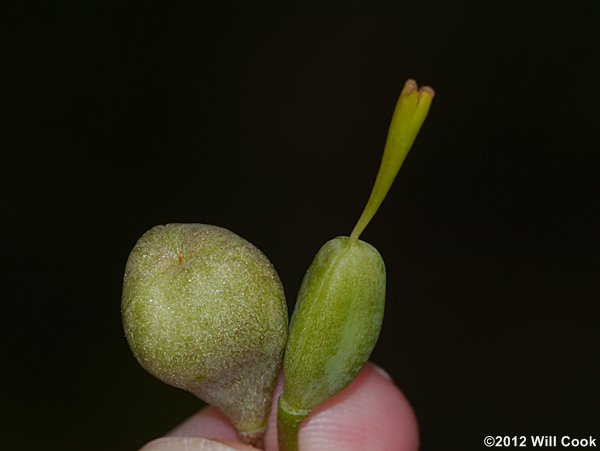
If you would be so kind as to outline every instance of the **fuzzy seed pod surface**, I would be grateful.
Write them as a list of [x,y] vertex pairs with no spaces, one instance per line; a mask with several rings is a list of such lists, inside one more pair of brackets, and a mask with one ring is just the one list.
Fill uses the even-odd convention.
[[122,317],[127,340],[137,360],[149,372],[167,384],[189,391],[208,403],[217,407],[229,418],[246,442],[258,444],[266,426],[272,399],[272,394],[287,337],[287,311],[283,289],[277,273],[269,261],[256,247],[227,229],[204,224],[168,224],[152,228],[141,237],[130,254],[125,271],[122,301]]

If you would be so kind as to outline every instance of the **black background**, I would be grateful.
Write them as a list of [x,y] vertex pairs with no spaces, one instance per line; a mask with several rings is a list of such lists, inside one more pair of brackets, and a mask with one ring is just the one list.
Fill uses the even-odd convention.
[[598,435],[600,420],[599,244],[598,3],[498,2],[341,2],[333,6],[237,4],[89,2],[6,3],[2,17],[2,166],[4,292],[3,297],[3,406],[6,449],[131,450],[160,435],[199,408],[197,400],[152,378],[140,368],[128,349],[120,323],[121,280],[127,255],[140,235],[153,225],[171,222],[198,222],[225,226],[258,246],[277,267],[291,307],[303,274],[319,247],[329,238],[349,233],[367,198],[379,162],[390,116],[405,78],[435,87],[437,94],[426,124],[380,212],[363,235],[385,258],[389,276],[386,318],[373,360],[388,370],[413,404],[419,420],[423,450],[483,449],[483,436],[502,434]]

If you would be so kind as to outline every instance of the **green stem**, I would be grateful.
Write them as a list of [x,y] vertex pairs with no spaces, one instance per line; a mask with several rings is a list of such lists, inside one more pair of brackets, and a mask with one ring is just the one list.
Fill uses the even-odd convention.
[[283,401],[281,396],[278,403],[278,433],[279,447],[280,451],[298,451],[298,434],[300,425],[304,419],[308,416],[309,412],[298,412],[292,409]]
[[434,94],[433,89],[427,86],[418,89],[417,84],[414,80],[409,79],[405,84],[398,101],[391,121],[380,167],[370,196],[365,208],[362,213],[351,234],[351,238],[357,240],[379,208],[394,180],[420,129],[428,113]]

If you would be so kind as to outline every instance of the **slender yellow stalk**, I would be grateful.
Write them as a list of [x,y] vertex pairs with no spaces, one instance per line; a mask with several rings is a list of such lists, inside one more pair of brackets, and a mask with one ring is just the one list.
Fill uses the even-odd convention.
[[370,196],[365,208],[362,213],[351,234],[351,238],[357,240],[377,211],[390,188],[428,113],[434,94],[433,89],[427,86],[418,89],[417,83],[410,78],[405,84],[398,101],[391,121],[380,167]]

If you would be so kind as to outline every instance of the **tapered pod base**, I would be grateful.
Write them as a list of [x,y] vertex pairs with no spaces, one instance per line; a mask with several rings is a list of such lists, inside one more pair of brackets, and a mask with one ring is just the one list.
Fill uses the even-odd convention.
[[244,432],[238,431],[238,434],[244,443],[252,446],[261,450],[265,448],[265,431],[263,428],[262,430],[253,432]]
[[298,434],[300,425],[310,412],[297,412],[292,409],[280,398],[278,404],[278,431],[279,449],[283,451],[298,451]]

